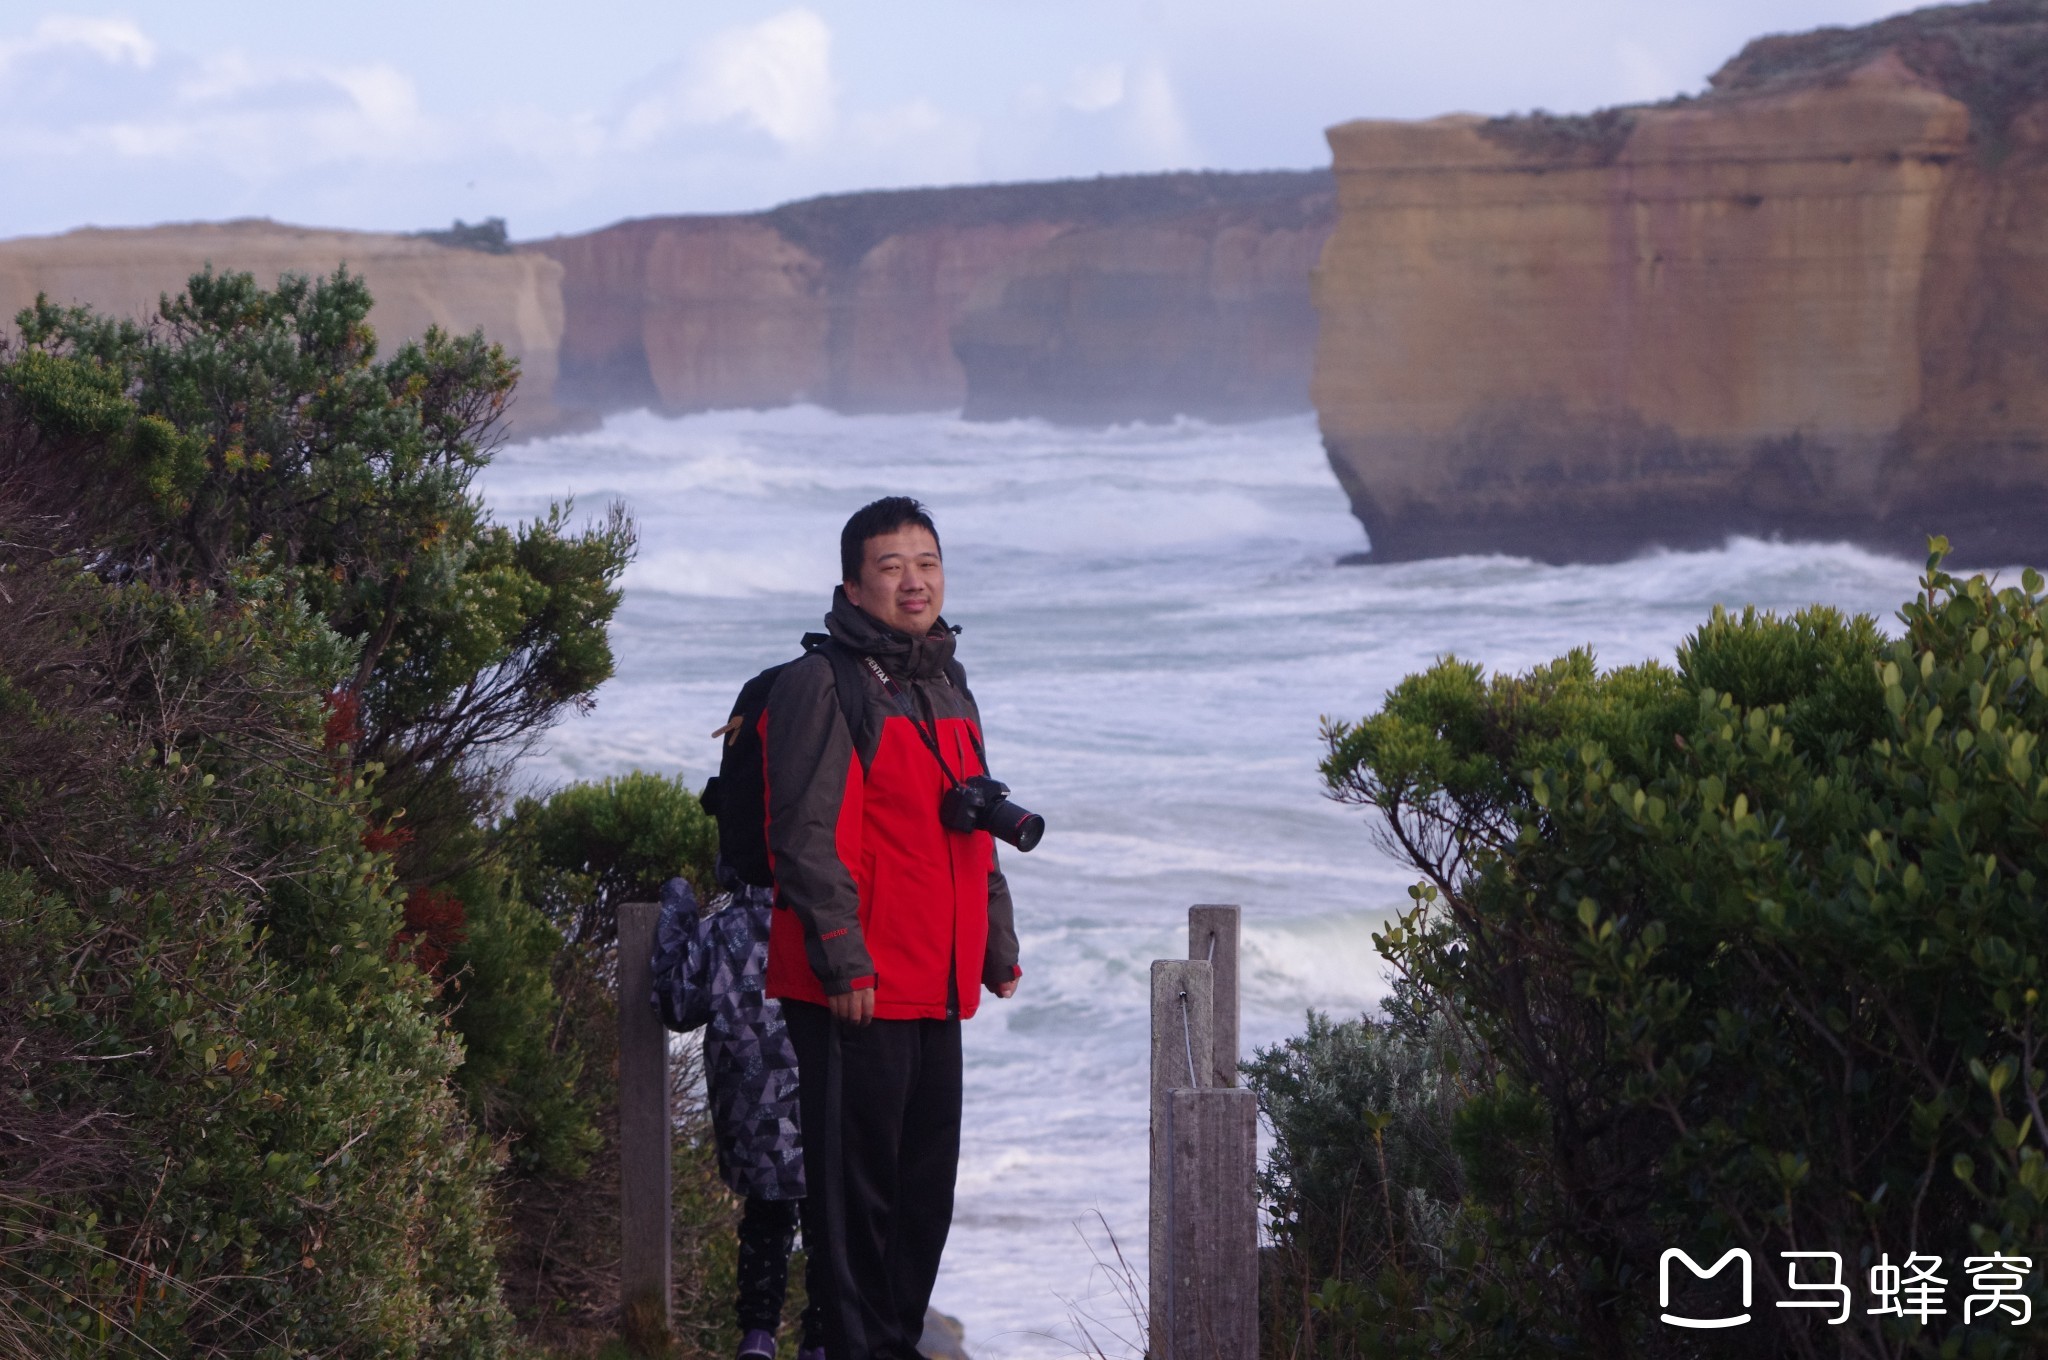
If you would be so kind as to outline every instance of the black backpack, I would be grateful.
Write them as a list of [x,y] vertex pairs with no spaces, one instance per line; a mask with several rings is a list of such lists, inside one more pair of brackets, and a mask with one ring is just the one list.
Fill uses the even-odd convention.
[[[745,683],[736,698],[729,721],[718,733],[724,740],[719,773],[707,782],[699,802],[718,822],[720,856],[744,883],[772,888],[774,881],[766,839],[766,788],[759,724],[775,680],[793,661],[768,668]],[[848,731],[858,748],[867,692],[865,677],[858,654],[826,634],[810,633],[801,638],[804,653],[822,652],[833,666],[837,696]],[[956,660],[945,665],[948,682],[971,697],[964,671]]]
[[[775,681],[793,661],[768,668],[745,683],[737,695],[728,724],[719,731],[724,740],[719,773],[707,783],[699,802],[717,821],[720,854],[727,866],[747,884],[771,888],[773,877],[766,839],[766,788],[759,723]],[[849,731],[858,743],[865,706],[865,683],[856,654],[825,634],[810,633],[801,640],[804,652],[823,652],[833,665],[837,695]]]

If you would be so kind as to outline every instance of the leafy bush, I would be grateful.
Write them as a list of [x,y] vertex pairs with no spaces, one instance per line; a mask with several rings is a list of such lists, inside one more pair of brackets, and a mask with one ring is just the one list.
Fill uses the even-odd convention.
[[[559,935],[526,899],[481,820],[497,810],[502,767],[611,673],[607,626],[634,534],[622,511],[574,532],[563,507],[515,529],[493,523],[472,491],[514,387],[514,366],[482,337],[427,336],[379,361],[361,280],[284,278],[276,289],[206,271],[145,327],[37,302],[0,356],[0,776],[6,935],[20,966],[4,983],[3,1033],[17,1041],[0,1098],[0,1262],[21,1273],[14,1315],[51,1348],[129,1346],[204,1355],[299,1349],[356,1355],[499,1354],[510,1342],[494,1276],[490,1143],[470,1139],[471,1118],[511,1151],[514,1168],[576,1167],[596,1137],[573,1057],[557,1046]],[[452,1014],[476,1059],[456,1087],[463,1052],[445,1023]]]
[[[2036,752],[2048,722],[2048,623],[2038,574],[2009,589],[1944,573],[1938,539],[1920,595],[1903,606],[1898,640],[1828,610],[1715,617],[1681,648],[1676,668],[1652,664],[1601,673],[1582,652],[1513,678],[1449,660],[1395,688],[1380,715],[1330,727],[1324,773],[1335,796],[1375,810],[1380,837],[1422,874],[1414,908],[1376,939],[1410,989],[1470,1036],[1471,1095],[1455,1116],[1471,1260],[1430,1285],[1425,1307],[1375,1322],[1469,1354],[1693,1355],[1699,1339],[1656,1322],[1659,1254],[1677,1246],[1706,1261],[1737,1245],[1753,1253],[1758,1298],[1743,1346],[1782,1355],[2034,1354],[2048,1337],[2039,1272],[2029,1276],[2032,1322],[1962,1325],[1963,1258],[1999,1252],[2048,1260],[2048,1130],[2040,1116],[2045,1064],[2035,1017],[2043,987],[2048,783]],[[1869,1267],[1919,1251],[1944,1258],[1948,1311],[1921,1323],[1867,1314]],[[1838,1251],[1859,1306],[1845,1326],[1770,1305],[1789,1298],[1780,1251]]]
[[367,786],[323,751],[320,695],[348,658],[337,638],[287,594],[256,575],[239,582],[239,602],[103,583],[59,558],[0,567],[0,809],[0,950],[0,1044],[10,1056],[0,1096],[0,1329],[29,1354],[500,1356],[509,1340],[490,1248],[489,1149],[472,1141],[446,1082],[460,1055],[433,1013],[429,981],[389,952],[400,904],[387,859],[359,845]]
[[383,766],[383,795],[406,808],[412,840],[393,846],[410,882],[432,882],[440,840],[491,807],[494,767],[611,675],[607,627],[635,534],[621,507],[584,534],[569,533],[565,506],[516,529],[494,524],[470,486],[490,456],[517,377],[513,362],[480,335],[453,338],[435,330],[378,362],[367,288],[344,270],[320,282],[289,275],[267,292],[248,275],[205,272],[162,304],[160,320],[149,328],[39,301],[18,318],[23,342],[6,367],[13,436],[0,444],[0,471],[31,511],[60,518],[72,543],[91,546],[99,571],[222,591],[254,553],[357,651],[342,688],[353,762]]
[[[1310,1011],[1305,1034],[1259,1051],[1243,1070],[1273,1133],[1272,1151],[1261,1175],[1261,1194],[1271,1211],[1272,1246],[1265,1272],[1267,1350],[1342,1354],[1347,1335],[1362,1329],[1364,1317],[1412,1311],[1420,1285],[1456,1252],[1464,1180],[1452,1139],[1453,1117],[1463,1099],[1463,1056],[1453,1030],[1427,1015],[1389,1004],[1390,1018],[1336,1022]],[[1348,1319],[1331,1328],[1324,1323],[1332,1314]]]
[[596,1109],[584,1083],[585,1054],[564,1019],[564,1002],[553,978],[566,962],[561,935],[535,906],[517,893],[515,877],[494,845],[479,849],[480,862],[449,881],[448,891],[465,906],[463,936],[451,943],[445,965],[445,1012],[464,1049],[456,1081],[476,1119],[504,1146],[508,1170],[517,1175],[539,1172],[581,1176],[597,1146]]
[[663,884],[678,874],[689,879],[702,898],[715,891],[712,870],[716,849],[716,823],[679,778],[635,771],[601,781],[564,787],[546,799],[521,799],[500,829],[526,871],[528,897],[541,907],[571,944],[603,951],[616,944],[618,905],[628,901],[657,901]]
[[[716,826],[679,779],[635,772],[598,783],[569,785],[544,798],[524,798],[496,830],[517,883],[522,905],[557,944],[554,994],[560,1006],[549,1039],[555,1054],[575,1067],[574,1097],[593,1114],[589,1157],[576,1166],[543,1162],[507,1189],[514,1232],[507,1259],[508,1298],[531,1334],[562,1346],[586,1345],[616,1329],[618,1209],[616,950],[619,903],[658,900],[661,885],[679,873],[710,890]],[[679,1137],[674,1162],[675,1332],[690,1353],[729,1353],[739,1340],[732,1326],[738,1203],[718,1177],[694,1043],[678,1043],[673,1078]]]
[[452,948],[450,966],[466,998],[451,1013],[472,1059],[460,1077],[476,1108],[488,1112],[492,1128],[510,1140],[514,1165],[574,1183],[588,1174],[587,1154],[605,1145],[592,1119],[616,1097],[609,1069],[590,1067],[590,1052],[610,1053],[616,1017],[613,987],[619,903],[658,900],[662,884],[680,873],[709,896],[717,826],[679,779],[636,771],[602,781],[567,785],[544,798],[525,797],[490,833],[495,870],[472,870],[457,885],[465,901],[476,903],[467,937]]

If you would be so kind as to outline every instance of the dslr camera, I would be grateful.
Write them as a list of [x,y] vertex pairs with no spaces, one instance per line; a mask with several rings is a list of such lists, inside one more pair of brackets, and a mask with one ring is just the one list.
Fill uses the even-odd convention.
[[948,829],[964,833],[985,831],[1022,852],[1028,852],[1040,842],[1045,830],[1044,818],[1008,800],[1009,787],[988,775],[976,775],[954,783],[943,796],[939,812],[940,822]]

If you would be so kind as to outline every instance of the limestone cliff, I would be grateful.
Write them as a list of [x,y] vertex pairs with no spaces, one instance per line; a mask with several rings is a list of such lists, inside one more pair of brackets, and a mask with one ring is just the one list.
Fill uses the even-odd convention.
[[0,318],[10,318],[39,293],[140,320],[203,265],[253,272],[267,285],[284,271],[325,274],[344,263],[365,277],[376,303],[371,319],[387,347],[435,325],[463,332],[479,327],[521,360],[523,374],[510,432],[518,438],[635,407],[670,413],[813,402],[846,412],[966,409],[975,416],[1117,421],[1187,414],[1231,419],[1307,408],[1315,325],[1307,278],[1336,215],[1327,172],[1177,174],[840,195],[798,202],[758,214],[648,218],[506,251],[456,248],[461,232],[406,236],[299,228],[259,220],[100,231],[0,242]]
[[560,265],[538,255],[457,249],[409,236],[301,228],[260,220],[137,229],[81,229],[57,236],[0,241],[0,318],[8,322],[41,293],[63,305],[88,305],[103,312],[140,320],[156,313],[160,297],[180,291],[188,277],[206,266],[252,273],[267,287],[283,272],[325,276],[343,264],[364,278],[375,301],[370,321],[385,352],[435,326],[459,334],[480,328],[520,361],[522,376],[508,431],[515,436],[551,427],[560,419],[553,402],[563,311]]
[[1328,177],[1318,172],[1264,174],[1183,174],[839,195],[749,215],[651,218],[531,245],[565,267],[561,400],[602,412],[645,405],[668,412],[810,401],[847,411],[966,409],[972,414],[1115,420],[1184,413],[1229,417],[1305,408],[1314,328],[1307,272],[1334,220]]
[[1075,229],[1052,240],[978,291],[954,328],[954,347],[969,378],[965,414],[970,418],[1043,417],[1082,423],[1191,416],[1243,418],[1306,410],[1317,325],[1307,281],[1336,220],[1334,193],[1313,191],[1267,202],[1232,206],[1148,223]]
[[1750,45],[1700,98],[1582,118],[1350,123],[1331,130],[1340,218],[1322,258],[1314,294],[1322,325],[1312,389],[1331,460],[1381,561],[1468,552],[1511,552],[1553,561],[1612,559],[1654,544],[1703,546],[1734,532],[1848,539],[1907,553],[1942,531],[1971,562],[2048,558],[2048,2],[2007,0]]

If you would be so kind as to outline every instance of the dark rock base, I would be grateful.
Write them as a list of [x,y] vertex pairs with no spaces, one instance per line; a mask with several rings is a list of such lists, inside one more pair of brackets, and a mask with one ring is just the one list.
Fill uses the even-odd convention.
[[[1950,566],[1969,569],[2048,564],[2048,485],[1971,473],[1974,468],[2017,472],[2048,453],[2004,447],[1946,451],[1937,459],[1895,442],[1874,449],[1785,440],[1741,449],[1700,445],[1652,447],[1652,457],[1634,459],[1635,476],[1573,476],[1568,460],[1544,458],[1540,449],[1497,449],[1481,463],[1468,440],[1414,441],[1399,456],[1445,472],[1436,496],[1382,494],[1336,442],[1325,440],[1332,466],[1370,540],[1369,550],[1346,561],[1384,563],[1463,555],[1505,555],[1554,564],[1616,562],[1660,548],[1680,551],[1718,548],[1733,536],[1792,542],[1842,542],[1916,562],[1925,557],[1930,536],[1946,536],[1951,544]],[[1842,491],[1840,469],[1857,474],[1855,480],[1876,490]]]

